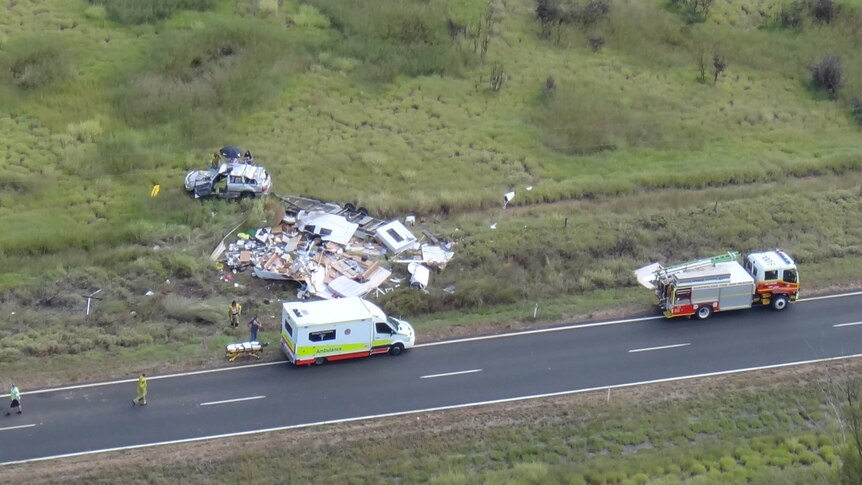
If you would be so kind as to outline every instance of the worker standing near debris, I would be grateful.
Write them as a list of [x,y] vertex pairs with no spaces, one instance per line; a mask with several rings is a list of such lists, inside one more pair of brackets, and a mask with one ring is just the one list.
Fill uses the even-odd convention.
[[132,400],[133,405],[141,404],[142,406],[147,404],[146,400],[147,388],[147,381],[145,373],[141,373],[141,374],[138,380],[137,389],[137,397]]
[[219,165],[220,160],[220,156],[219,152],[214,152],[211,162],[211,166],[214,167],[218,167]]
[[242,307],[236,301],[232,301],[228,311],[230,323],[231,327],[238,327],[239,323],[239,317],[241,313]]
[[22,414],[22,408],[21,404],[20,393],[18,388],[13,382],[10,392],[11,404],[10,409],[12,409],[5,414],[8,416],[11,414],[11,410],[17,410],[17,414]]
[[253,157],[250,151],[246,150],[243,157],[243,163],[247,164],[251,164],[253,161]]
[[251,332],[250,337],[250,341],[253,342],[257,341],[258,333],[262,326],[259,319],[257,315],[248,323]]

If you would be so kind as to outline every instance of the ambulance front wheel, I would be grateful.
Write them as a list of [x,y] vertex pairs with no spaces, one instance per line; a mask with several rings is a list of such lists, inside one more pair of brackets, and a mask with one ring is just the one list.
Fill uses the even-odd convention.
[[404,348],[404,347],[401,343],[396,343],[396,344],[390,347],[389,351],[390,355],[394,356],[398,356],[399,355],[403,352]]
[[315,357],[314,364],[317,365],[322,365],[326,362],[326,358],[320,357],[316,358]]
[[772,302],[772,308],[777,311],[784,310],[788,304],[788,300],[786,296],[782,295],[775,297]]
[[700,320],[704,320],[708,319],[711,315],[712,314],[712,310],[711,306],[702,306],[700,307],[699,307],[696,313],[696,317]]

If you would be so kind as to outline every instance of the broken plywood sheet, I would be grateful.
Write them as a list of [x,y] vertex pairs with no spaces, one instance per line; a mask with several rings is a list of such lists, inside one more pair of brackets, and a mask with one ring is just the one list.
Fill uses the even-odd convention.
[[371,288],[361,283],[359,283],[345,276],[340,276],[329,283],[329,290],[341,297],[345,297],[362,296],[369,292]]

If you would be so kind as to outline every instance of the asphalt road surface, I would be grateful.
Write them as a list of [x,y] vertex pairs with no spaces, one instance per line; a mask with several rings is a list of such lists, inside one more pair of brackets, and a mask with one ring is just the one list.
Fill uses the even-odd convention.
[[[171,375],[150,377],[147,407],[132,405],[137,379],[36,390],[23,389],[24,415],[0,416],[0,464],[203,439],[357,419],[576,392],[835,358],[862,355],[862,292],[852,294],[806,299],[779,313],[763,308],[718,314],[706,321],[654,318],[576,324],[552,329],[435,343],[421,345],[396,357],[386,355],[301,368],[284,363],[270,363]],[[281,352],[276,344],[268,352]],[[8,394],[0,403],[8,407]]]

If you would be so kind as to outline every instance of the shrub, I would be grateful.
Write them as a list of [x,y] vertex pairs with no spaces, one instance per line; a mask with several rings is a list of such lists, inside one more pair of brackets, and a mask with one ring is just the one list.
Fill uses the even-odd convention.
[[90,4],[99,7],[103,7],[108,18],[119,23],[127,25],[135,25],[159,22],[168,18],[175,12],[181,10],[196,10],[201,11],[211,9],[215,4],[215,0],[90,0]]
[[820,22],[827,24],[831,22],[835,14],[835,8],[832,0],[816,0],[811,7],[811,15]]
[[824,89],[828,92],[829,96],[834,98],[843,84],[843,70],[840,57],[836,55],[828,55],[819,63],[809,67],[812,77],[812,83],[816,89]]
[[862,126],[862,99],[858,98],[859,97],[855,97],[850,101],[851,114],[853,118],[858,125]]
[[72,72],[72,53],[66,41],[60,36],[44,36],[20,38],[4,47],[5,56],[0,57],[0,67],[3,77],[7,78],[13,85],[22,90],[36,90],[62,81],[68,78]]
[[801,29],[804,23],[806,5],[805,0],[795,0],[790,3],[782,7],[779,13],[778,20],[779,25],[784,28],[797,30]]

